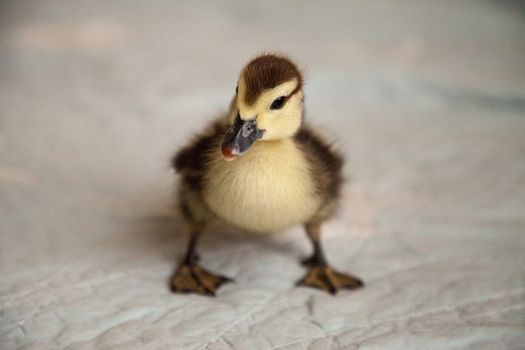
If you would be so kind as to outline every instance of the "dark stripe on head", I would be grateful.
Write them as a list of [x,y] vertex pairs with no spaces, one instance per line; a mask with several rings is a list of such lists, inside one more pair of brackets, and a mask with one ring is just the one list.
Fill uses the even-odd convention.
[[302,77],[300,72],[296,65],[288,59],[284,57],[271,54],[265,54],[257,57],[246,65],[241,74],[243,76],[246,87],[244,102],[249,106],[254,104],[260,94],[265,90],[271,89],[285,82],[296,79],[298,84],[293,93],[295,93],[302,88]]

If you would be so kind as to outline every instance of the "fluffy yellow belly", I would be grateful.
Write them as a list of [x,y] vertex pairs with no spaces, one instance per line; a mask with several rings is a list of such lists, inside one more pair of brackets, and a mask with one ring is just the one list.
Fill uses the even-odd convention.
[[213,160],[205,177],[204,198],[209,208],[222,219],[235,225],[251,231],[260,232],[270,232],[280,230],[290,226],[304,223],[310,219],[320,205],[320,199],[315,190],[308,165],[303,156],[291,140],[270,142],[266,141],[257,143],[244,155],[230,162],[224,161],[218,150],[213,156]]

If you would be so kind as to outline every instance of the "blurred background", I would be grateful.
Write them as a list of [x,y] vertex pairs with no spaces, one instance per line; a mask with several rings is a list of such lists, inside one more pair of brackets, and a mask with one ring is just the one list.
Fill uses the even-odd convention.
[[[358,347],[380,349],[463,348],[522,349],[525,342],[525,35],[525,6],[519,1],[259,1],[4,1],[0,1],[0,342],[2,349],[166,348],[175,349],[350,349]],[[263,51],[285,52],[305,70],[307,120],[337,143],[347,159],[345,199],[339,216],[326,225],[325,245],[334,266],[362,277],[369,284],[364,290],[332,297],[313,290],[291,287],[304,272],[297,261],[310,250],[300,227],[268,237],[233,235],[219,224],[204,239],[201,250],[205,267],[235,278],[238,283],[222,288],[217,299],[169,294],[166,281],[184,249],[185,236],[173,206],[176,179],[169,167],[170,156],[212,119],[225,111],[234,92],[239,71],[248,60]]]

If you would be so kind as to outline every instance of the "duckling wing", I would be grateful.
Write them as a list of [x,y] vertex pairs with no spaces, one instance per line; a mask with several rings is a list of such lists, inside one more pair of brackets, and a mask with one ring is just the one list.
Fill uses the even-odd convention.
[[171,163],[176,172],[185,174],[186,173],[190,173],[194,175],[199,175],[204,171],[209,160],[209,156],[211,151],[219,147],[220,141],[226,130],[227,124],[225,120],[222,118],[215,122],[202,133],[196,136],[192,142],[177,152],[173,157]]
[[316,133],[308,126],[303,126],[295,136],[295,141],[303,152],[311,170],[311,174],[319,192],[326,200],[335,199],[339,197],[341,187],[343,180],[342,174],[343,158],[337,151],[333,149],[332,145],[321,136]]

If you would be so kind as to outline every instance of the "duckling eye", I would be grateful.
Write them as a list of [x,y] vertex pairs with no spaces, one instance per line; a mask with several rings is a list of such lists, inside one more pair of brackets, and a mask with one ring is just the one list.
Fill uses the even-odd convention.
[[235,89],[236,96],[238,93],[238,84]]
[[285,105],[286,101],[286,96],[281,96],[279,97],[273,101],[270,107],[271,110],[276,110],[280,109]]

